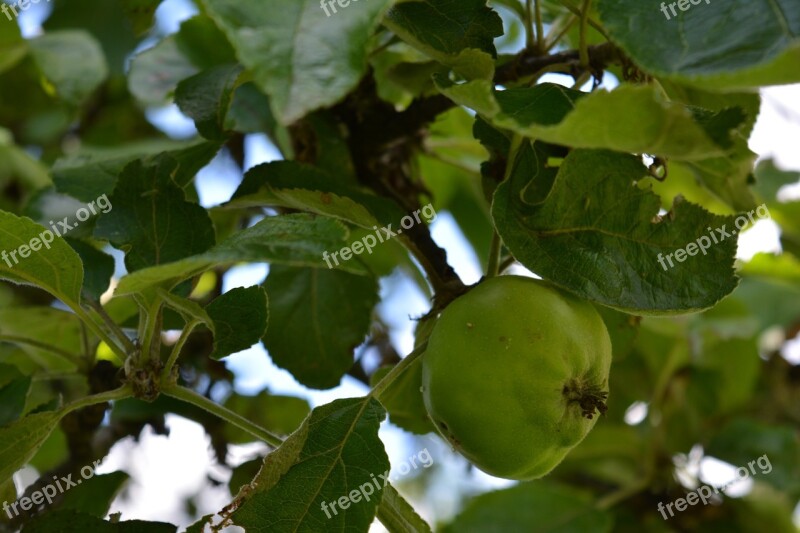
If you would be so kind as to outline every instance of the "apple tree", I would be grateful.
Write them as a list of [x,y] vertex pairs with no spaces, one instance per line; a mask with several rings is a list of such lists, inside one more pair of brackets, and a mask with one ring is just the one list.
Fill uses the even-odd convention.
[[[0,474],[0,531],[177,531],[177,524],[136,520],[111,512],[129,477],[123,470],[86,476],[120,442],[149,431],[166,435],[168,414],[202,425],[230,490],[225,508],[194,508],[190,531],[366,531],[380,523],[389,532],[589,531],[797,531],[791,519],[800,498],[800,370],[790,348],[800,332],[800,201],[785,192],[800,176],[756,155],[747,145],[762,105],[759,88],[800,82],[800,4],[796,0],[652,1],[622,0],[25,0],[3,3],[0,18]],[[307,390],[333,390],[346,380],[362,390],[313,407],[302,397],[263,390],[253,397],[238,390],[231,361],[254,346]],[[412,483],[387,481],[392,464],[379,428],[399,427],[409,439],[435,439],[460,467],[461,484],[416,471]],[[385,303],[388,288],[402,283],[430,303],[423,313],[407,318],[417,333],[406,351]],[[738,236],[768,218],[779,232],[780,252],[737,257]],[[698,466],[705,457],[724,461],[752,483],[744,493],[719,489]],[[234,268],[246,264],[269,265],[265,280],[230,288]],[[478,482],[473,468],[524,481],[491,491]],[[233,446],[263,442],[263,454],[241,464],[229,459]],[[467,281],[453,249],[479,261],[484,277]],[[438,491],[454,491],[459,508],[443,515],[430,505]],[[212,203],[199,174],[229,193]],[[26,466],[40,478],[24,487],[16,474]],[[275,154],[255,165],[257,139]],[[174,124],[191,122],[189,136],[175,132]],[[452,229],[433,238],[436,223]]]

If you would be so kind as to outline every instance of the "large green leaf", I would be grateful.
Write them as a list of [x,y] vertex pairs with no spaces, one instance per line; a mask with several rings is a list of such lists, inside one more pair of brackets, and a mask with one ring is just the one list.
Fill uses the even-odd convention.
[[[301,428],[288,439],[281,447],[266,458],[264,466],[253,484],[255,493],[233,514],[234,522],[249,532],[266,533],[334,531],[366,531],[372,522],[384,488],[384,479],[388,478],[389,462],[378,434],[378,428],[386,413],[376,400],[367,397],[337,400],[314,410]],[[343,505],[338,504],[342,498],[349,500]]]
[[[729,90],[753,88],[762,85],[800,82],[800,4],[794,0],[734,0],[692,3],[680,2],[643,2],[639,0],[599,0],[598,7],[601,19],[613,40],[619,44],[636,63],[650,73],[682,81],[709,90]],[[670,10],[670,4],[677,11],[675,17]],[[666,9],[666,15],[659,9]]]
[[168,103],[178,83],[204,70],[235,63],[235,54],[223,33],[207,15],[198,15],[183,22],[176,34],[166,37],[153,47],[146,50],[133,58],[128,81],[131,91],[141,102],[151,105],[163,105]]
[[101,217],[95,229],[95,236],[108,241],[126,252],[125,263],[129,272],[156,265],[168,263],[206,251],[214,244],[215,234],[212,222],[205,209],[194,203],[187,201],[183,190],[173,182],[173,176],[180,164],[169,156],[163,156],[147,167],[140,161],[134,161],[122,171],[111,199],[114,209]]
[[458,85],[438,76],[437,85],[442,92],[457,103],[473,109],[496,126],[545,142],[580,148],[602,148],[625,152],[654,154],[681,160],[692,160],[724,155],[730,144],[729,133],[743,121],[744,117],[740,115],[731,123],[709,120],[718,116],[712,113],[704,121],[684,105],[668,101],[652,86],[623,85],[610,92],[600,90],[590,94],[565,88],[556,84],[544,83],[533,87],[494,91],[491,81],[477,80]]
[[[74,370],[83,346],[80,319],[73,313],[46,306],[17,306],[0,309],[0,334],[16,338],[21,349],[38,365],[51,371],[69,371]],[[56,354],[39,345],[26,342],[27,341],[53,343],[61,351]]]
[[366,229],[372,229],[377,225],[393,224],[395,229],[405,214],[400,206],[391,199],[374,195],[350,185],[342,184],[333,176],[314,167],[291,161],[277,161],[257,166],[248,171],[242,183],[233,196],[229,206],[234,207],[279,206],[308,211],[346,221]]
[[494,73],[494,60],[496,53],[493,39],[503,34],[503,25],[500,16],[487,6],[485,0],[411,0],[397,3],[387,14],[384,24],[402,39],[437,61],[451,67],[458,73],[468,79],[478,78],[491,79]]
[[[326,267],[321,256],[325,251],[339,249],[347,235],[347,230],[337,221],[301,214],[266,218],[251,228],[240,231],[207,252],[175,262],[141,270],[123,277],[116,290],[117,295],[131,294],[158,285],[170,289],[180,282],[215,267],[223,267],[242,262],[266,262],[299,266]],[[360,273],[364,273],[363,267],[356,261],[350,261],[342,267]]]
[[163,140],[158,140],[153,142],[131,143],[119,148],[85,148],[72,156],[57,160],[53,166],[53,181],[58,191],[83,201],[90,202],[105,194],[110,195],[114,190],[119,175],[128,164],[139,159],[146,165],[165,155],[177,161],[180,166],[172,173],[172,180],[182,188],[190,183],[198,171],[211,161],[219,150],[221,144],[212,142],[179,142]]
[[46,4],[52,9],[43,24],[46,33],[50,33],[56,30],[71,30],[78,28],[85,30],[93,36],[101,45],[111,71],[116,75],[122,75],[126,70],[126,59],[138,43],[131,23],[125,12],[125,5],[134,2],[144,2],[148,0],[72,0],[68,2],[51,1]]
[[98,42],[88,32],[73,30],[66,30],[57,32],[51,32],[32,40],[30,44],[32,54],[50,90],[67,103],[73,105],[81,105],[107,77],[108,70],[102,50]]
[[[233,44],[238,58],[253,74],[254,80],[269,97],[275,114],[283,124],[290,124],[313,110],[336,103],[356,85],[366,71],[369,40],[390,0],[354,1],[342,9],[342,3],[332,2],[320,4],[319,0],[271,0],[268,10],[259,0],[203,0],[202,3]],[[327,17],[323,4],[330,10]]]
[[[548,166],[548,148],[538,143],[532,146],[526,143],[521,150],[511,177],[497,188],[492,208],[492,215],[503,242],[521,263],[546,279],[586,299],[635,314],[662,314],[698,311],[712,306],[737,286],[733,263],[737,244],[733,218],[714,215],[693,204],[677,199],[669,213],[659,217],[659,198],[636,183],[645,176],[646,170],[639,159],[632,156],[602,151],[574,150],[564,160],[554,177],[555,169]],[[674,252],[692,246],[693,253],[679,261]],[[695,241],[704,236],[708,244],[701,255]],[[552,181],[552,187],[544,191],[535,189]],[[717,244],[709,235],[722,239]],[[680,292],[675,287],[692,287]],[[717,227],[727,234],[723,239]]]
[[591,499],[581,492],[565,486],[538,481],[530,483],[525,483],[508,489],[486,493],[472,500],[458,517],[444,529],[442,533],[483,533],[491,531],[531,531],[553,533],[605,533],[611,531],[613,520],[607,512],[595,508]]
[[0,279],[5,279],[17,283],[32,285],[42,288],[72,308],[78,308],[83,280],[83,267],[79,256],[60,236],[24,217],[19,217],[14,214],[0,211],[0,252],[5,253],[0,262]]
[[372,310],[378,299],[378,287],[375,279],[368,276],[360,276],[339,270],[307,268],[296,268],[273,265],[265,284],[270,300],[270,327],[263,341],[272,359],[277,365],[290,371],[297,380],[308,387],[323,389],[337,386],[354,361],[354,349],[364,341],[371,323]]
[[341,184],[332,176],[316,168],[291,161],[278,161],[257,166],[247,172],[242,183],[233,196],[230,207],[243,207],[272,205],[304,210],[343,220],[370,230],[375,226],[392,223],[396,226],[405,213],[393,200],[367,193],[353,186]]
[[62,416],[59,412],[50,411],[27,416],[7,426],[0,429],[0,483],[4,482],[29,461],[55,428]]

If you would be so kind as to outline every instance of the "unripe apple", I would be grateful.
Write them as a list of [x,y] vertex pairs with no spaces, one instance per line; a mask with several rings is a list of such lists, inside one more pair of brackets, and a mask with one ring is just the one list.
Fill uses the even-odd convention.
[[426,408],[436,428],[456,449],[481,470],[498,477],[521,480],[535,479],[548,473],[585,437],[597,421],[597,412],[604,413],[612,351],[609,335],[602,319],[592,305],[541,281],[517,276],[502,276],[488,279],[454,301],[443,311],[432,332],[423,360],[423,395]]

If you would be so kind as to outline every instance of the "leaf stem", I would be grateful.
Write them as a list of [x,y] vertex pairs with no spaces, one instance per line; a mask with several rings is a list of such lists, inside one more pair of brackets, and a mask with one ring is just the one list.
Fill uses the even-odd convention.
[[264,442],[274,447],[279,447],[283,442],[282,438],[251,422],[240,415],[190,389],[176,385],[171,385],[161,391],[164,395],[192,404],[224,420]]
[[140,328],[142,355],[141,360],[144,365],[148,364],[151,359],[155,343],[156,335],[160,333],[161,299],[149,306],[141,306],[142,316],[142,322],[140,322]]
[[569,15],[567,19],[563,22],[561,18],[553,24],[546,38],[544,47],[546,52],[549,52],[563,37],[570,29],[575,22],[579,20],[577,16],[573,15]]
[[87,314],[85,310],[80,307],[76,307],[73,309],[76,314],[96,336],[108,345],[120,364],[123,364],[127,357],[125,350],[116,343],[102,328],[97,325],[91,317]]
[[162,384],[169,377],[173,367],[176,363],[184,345],[195,328],[200,324],[200,320],[191,320],[184,328],[178,340],[174,346],[165,367],[162,372],[161,376]]
[[[542,0],[535,0],[535,20],[536,28],[537,50],[541,53],[545,51],[544,46],[545,41],[544,38],[544,30],[542,17],[541,6]],[[531,0],[528,0],[529,5]]]
[[532,4],[533,0],[525,0],[524,23],[526,35],[526,47],[531,49],[534,45],[534,41],[538,41],[538,35],[534,36],[533,24],[534,25],[532,10]]
[[589,68],[590,64],[587,42],[588,24],[589,14],[593,0],[583,0],[580,16],[580,35],[579,54],[581,67]]
[[[588,16],[587,20],[589,25],[593,27],[597,31],[607,39],[605,40],[611,41],[610,37],[600,23],[594,19]],[[570,0],[560,0],[560,3],[566,7],[569,11],[575,15],[580,17],[581,12],[578,8],[571,4]]]
[[93,395],[84,397],[77,400],[66,405],[62,408],[62,416],[79,409],[93,405],[106,402],[128,398],[132,396],[133,392],[130,386],[126,384],[116,389]]
[[134,344],[108,314],[101,303],[92,299],[88,299],[88,305],[101,319],[106,326],[117,338],[123,345],[128,352],[133,352],[135,348]]
[[516,261],[515,257],[512,255],[510,255],[505,258],[502,261],[499,266],[499,273],[501,273],[508,269],[511,265],[513,265]]
[[380,400],[381,396],[396,379],[419,357],[424,353],[427,347],[427,341],[417,347],[404,358],[385,376],[380,380],[370,392],[369,395]]
[[487,267],[486,276],[488,278],[494,277],[498,275],[500,271],[499,265],[502,245],[501,244],[501,240],[496,230],[493,231]]

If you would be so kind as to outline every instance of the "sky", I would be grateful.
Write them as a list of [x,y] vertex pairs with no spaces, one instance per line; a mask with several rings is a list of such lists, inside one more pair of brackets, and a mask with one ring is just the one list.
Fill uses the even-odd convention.
[[[97,472],[107,473],[122,469],[133,477],[112,508],[112,512],[122,511],[123,518],[167,521],[184,526],[192,522],[185,509],[183,499],[196,493],[197,486],[206,486],[195,503],[201,515],[222,509],[231,500],[226,485],[211,487],[207,482],[208,475],[226,482],[230,474],[215,463],[207,438],[199,425],[176,416],[168,416],[170,437],[157,436],[146,430],[138,444],[129,440],[118,442]],[[425,494],[412,494],[411,499],[422,516],[433,521],[449,519],[459,511],[461,492],[472,493],[512,485],[509,481],[493,478],[474,469],[467,473],[467,463],[439,439],[431,436],[413,437],[385,422],[380,433],[393,466],[392,477],[397,479],[401,490],[415,486],[402,484],[423,472],[419,469],[401,477],[396,467],[422,450],[429,450],[435,463],[428,473],[435,489]],[[782,169],[800,171],[800,85],[763,89],[763,107],[750,142],[751,149],[764,158],[773,158]],[[326,391],[312,391],[298,384],[289,373],[275,367],[260,344],[227,358],[228,366],[236,375],[235,389],[242,394],[254,394],[268,387],[272,393],[296,395],[318,406],[338,398],[364,395],[368,390],[353,378],[345,377],[339,387]],[[415,285],[403,277],[395,275],[382,280],[380,312],[392,329],[392,338],[398,353],[408,353],[413,346],[413,319],[428,311],[429,302]],[[446,250],[451,264],[467,284],[477,282],[482,274],[478,260],[450,215],[440,212],[431,229],[435,241]],[[237,186],[235,164],[226,155],[220,155],[197,176],[200,204],[209,208],[228,200]],[[735,467],[704,455],[696,449],[685,458],[685,467],[680,470],[681,479],[689,487],[697,480],[721,486],[735,477]],[[741,235],[738,257],[747,259],[759,251],[779,251],[778,230],[774,223],[765,219]],[[180,114],[175,105],[163,109],[147,111],[150,121],[176,139],[190,138],[196,134],[193,122]],[[158,29],[163,33],[176,32],[181,21],[197,12],[189,0],[165,0],[157,14]],[[225,278],[224,290],[261,283],[268,274],[267,265],[250,265],[233,268]],[[246,168],[281,158],[264,135],[249,135],[246,140],[247,155]],[[25,35],[33,35],[40,31],[39,24],[49,8],[43,3],[19,17]],[[230,457],[234,465],[243,462],[264,450],[263,445],[234,446]],[[631,424],[642,423],[648,407],[638,402],[629,409],[626,419]],[[745,480],[730,487],[731,496],[746,494],[753,480]],[[800,199],[799,184],[782,190],[784,200]],[[800,364],[800,345],[799,341],[792,344],[786,357]],[[20,487],[37,478],[32,471],[24,471],[15,479]],[[553,76],[548,81],[566,83],[563,77]],[[140,50],[156,44],[154,39],[141,45]],[[519,266],[513,273],[530,274]],[[796,520],[800,525],[800,509],[798,505]],[[377,523],[372,530],[385,531]]]

